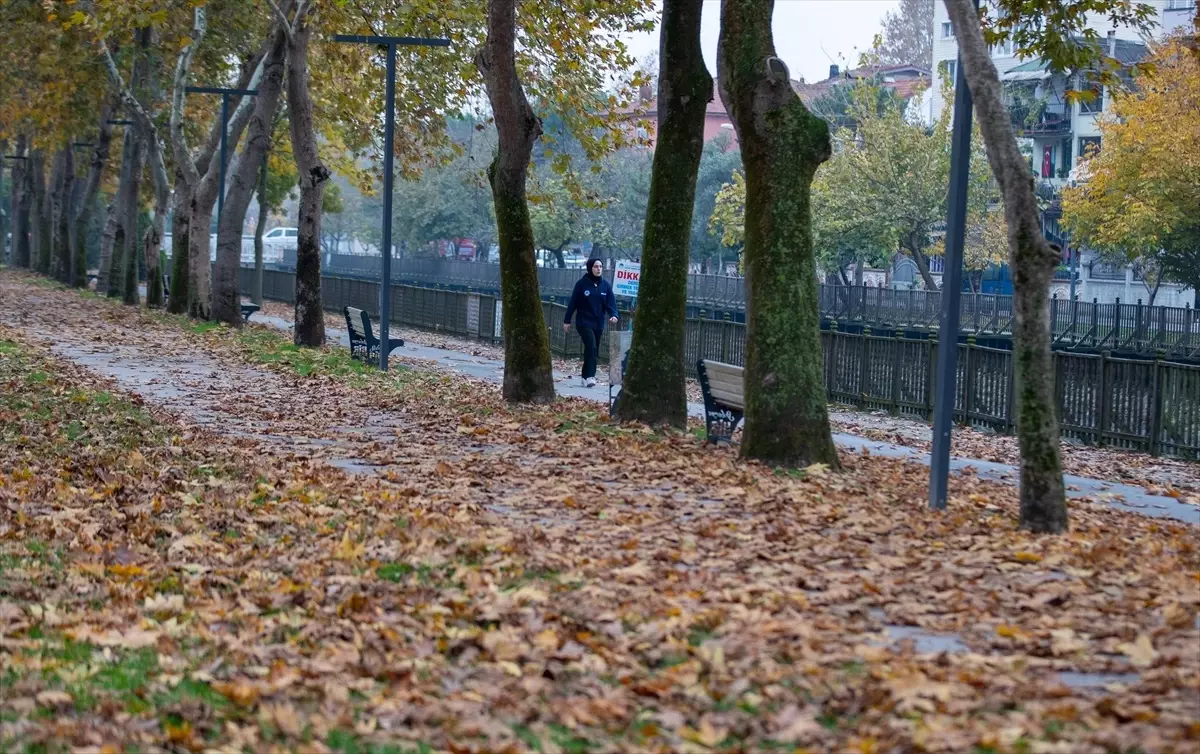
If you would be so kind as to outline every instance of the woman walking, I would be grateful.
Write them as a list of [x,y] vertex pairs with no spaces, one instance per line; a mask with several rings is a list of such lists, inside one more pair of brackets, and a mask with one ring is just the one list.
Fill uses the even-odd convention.
[[584,363],[581,377],[583,386],[594,387],[596,383],[597,353],[607,314],[609,323],[615,323],[619,320],[612,286],[603,277],[603,265],[599,258],[590,258],[587,263],[586,274],[576,283],[567,309],[563,327],[566,333],[570,331],[572,315],[577,315],[575,323],[584,346]]

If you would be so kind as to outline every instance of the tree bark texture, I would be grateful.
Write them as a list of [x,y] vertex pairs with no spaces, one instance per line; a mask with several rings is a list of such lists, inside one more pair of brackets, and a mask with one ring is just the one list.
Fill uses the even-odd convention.
[[113,270],[113,251],[116,246],[118,233],[120,228],[119,217],[120,210],[118,201],[115,197],[107,206],[105,223],[100,238],[99,263],[96,287],[96,294],[107,295],[110,289],[116,287],[109,285]]
[[162,162],[159,143],[156,138],[147,144],[148,160],[152,168],[155,202],[152,222],[143,239],[143,247],[147,280],[146,285],[146,305],[151,308],[162,308],[164,303],[163,275],[160,266],[161,248],[170,196],[170,186],[168,182],[165,169],[160,169]]
[[110,205],[104,231],[101,236],[100,265],[97,284],[97,292],[115,298],[121,295],[124,278],[122,271],[123,267],[125,227],[127,212],[125,205],[126,187],[131,177],[136,148],[135,134],[132,127],[125,127],[122,144],[122,160],[117,194]]
[[745,424],[741,455],[775,464],[798,466],[821,463],[837,468],[838,460],[830,429],[824,385],[822,350],[819,332],[818,291],[811,230],[810,189],[816,168],[832,154],[827,124],[809,113],[791,87],[786,66],[776,57],[771,28],[774,0],[722,0],[718,52],[719,92],[735,126],[745,169],[746,183],[744,260],[747,296],[747,322],[745,372]]
[[[209,319],[211,310],[211,275],[212,271],[211,230],[214,208],[220,188],[220,155],[219,148],[222,126],[218,117],[208,144],[196,164],[207,166],[202,174],[198,173],[199,181],[190,192],[188,237],[189,241],[188,260],[189,277],[187,287],[189,316],[199,319]],[[235,150],[255,108],[255,98],[242,98],[228,123],[227,148],[230,154]],[[244,72],[239,87],[257,88],[265,58],[258,54],[253,60],[254,68]]]
[[31,172],[33,201],[30,222],[32,269],[43,275],[49,274],[51,241],[50,234],[50,200],[46,189],[44,155],[41,150],[34,150],[31,154],[30,174]]
[[125,212],[123,220],[124,230],[124,250],[122,258],[122,299],[124,304],[137,307],[140,302],[138,287],[138,220],[140,212],[140,191],[142,174],[147,150],[145,135],[135,130],[133,163],[129,182],[121,189],[126,192],[123,205]]
[[665,0],[660,35],[657,146],[654,155],[644,234],[641,280],[629,363],[617,409],[617,419],[687,428],[685,343],[687,278],[695,190],[704,141],[703,136],[706,107],[712,97],[713,81],[704,62],[700,37],[702,0]]
[[[11,189],[12,242],[11,261],[14,266],[29,268],[31,263],[29,231],[29,223],[31,200],[31,179],[26,160],[13,160]],[[15,155],[26,156],[26,137],[21,133],[17,138],[15,151]]]
[[266,196],[268,157],[264,156],[261,164],[258,188],[258,216],[255,231],[255,268],[254,285],[250,295],[253,302],[261,307],[263,301],[264,253],[264,237],[269,211]]
[[285,29],[277,23],[273,33],[273,40],[264,62],[263,72],[247,131],[247,140],[236,168],[231,172],[222,215],[218,229],[216,277],[213,288],[211,317],[239,328],[242,324],[239,273],[241,254],[241,242],[245,216],[257,182],[258,167],[263,156],[270,148],[273,117],[279,102],[282,89],[288,40]]
[[112,136],[112,125],[107,122],[112,117],[113,107],[107,103],[102,111],[97,139],[93,150],[87,180],[80,197],[73,221],[75,226],[72,277],[72,284],[76,287],[87,288],[87,237],[91,222],[92,210],[99,192],[100,186],[110,153]]
[[300,346],[320,347],[325,341],[324,316],[321,287],[321,235],[322,203],[326,182],[332,175],[320,159],[313,119],[313,104],[310,96],[307,60],[312,31],[308,17],[301,19],[289,45],[287,63],[287,90],[291,143],[300,185],[297,243],[297,263],[294,317],[294,344]]
[[[6,232],[5,212],[0,209],[0,263],[11,263],[11,251],[8,251],[8,244]],[[3,158],[8,153],[8,139],[0,139],[0,187],[4,186],[4,168],[9,161]],[[9,193],[12,209],[15,210],[17,190],[16,184],[13,183]],[[15,211],[8,213],[10,217],[15,216]],[[12,238],[15,246],[16,235],[14,234]]]
[[972,0],[945,0],[958,43],[964,74],[972,94],[989,162],[1001,189],[1008,232],[1009,256],[1013,274],[1013,349],[1018,442],[1020,449],[1020,526],[1036,532],[1063,532],[1068,526],[1066,501],[1059,446],[1060,439],[1056,413],[1050,321],[1050,282],[1061,255],[1042,235],[1033,177],[1017,144],[1003,96],[1002,86],[982,33],[979,17]]
[[496,154],[489,168],[489,180],[492,188],[500,253],[500,269],[505,351],[505,371],[502,394],[509,402],[550,403],[555,398],[547,330],[541,303],[535,256],[534,239],[526,195],[527,172],[534,144],[542,132],[542,126],[527,99],[517,73],[515,55],[516,31],[516,0],[487,0],[487,38],[475,61],[483,75],[497,130]]
[[69,144],[60,151],[61,163],[58,167],[58,176],[56,183],[53,220],[54,226],[54,259],[52,265],[54,278],[68,286],[72,283],[71,210],[75,186],[75,169],[73,147]]
[[184,314],[188,312],[189,283],[190,269],[189,263],[190,249],[190,225],[191,219],[190,208],[194,195],[192,188],[183,183],[181,173],[177,172],[172,217],[172,268],[167,309],[171,314]]

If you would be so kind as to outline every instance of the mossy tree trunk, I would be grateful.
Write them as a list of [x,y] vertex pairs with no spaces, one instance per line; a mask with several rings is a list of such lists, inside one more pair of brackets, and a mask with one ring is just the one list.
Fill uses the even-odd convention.
[[30,154],[33,202],[30,220],[32,267],[38,273],[45,275],[49,273],[51,241],[50,226],[50,201],[46,187],[45,164],[44,153],[40,150],[35,150]]
[[111,117],[113,110],[111,104],[106,104],[102,112],[97,139],[93,151],[87,179],[74,215],[74,223],[72,284],[76,287],[83,288],[87,287],[87,241],[88,231],[91,225],[92,210],[99,192],[104,170],[108,160],[111,147],[112,133],[112,125],[107,122]]
[[1051,346],[1049,286],[1061,253],[1042,236],[1034,184],[1026,159],[1021,155],[1003,98],[1003,89],[983,35],[973,0],[945,0],[960,50],[961,64],[973,98],[990,165],[1001,189],[1008,232],[1010,266],[1013,272],[1013,349],[1018,440],[1020,449],[1020,526],[1037,532],[1054,533],[1067,530],[1068,520],[1054,394],[1054,373]]
[[153,180],[155,201],[153,219],[143,238],[143,249],[146,274],[146,306],[152,308],[162,308],[164,304],[163,274],[160,266],[161,248],[170,197],[170,189],[157,138],[147,142],[147,159],[150,165]]
[[[29,268],[31,263],[29,232],[30,209],[32,200],[30,172],[26,160],[13,160],[11,185],[12,189],[11,214],[13,218],[11,231],[12,239],[11,261],[14,266]],[[15,155],[25,156],[27,138],[24,134],[19,134],[16,142]]]
[[62,162],[57,167],[57,174],[53,206],[54,240],[52,270],[54,278],[60,282],[70,286],[72,279],[71,262],[72,258],[71,235],[71,202],[75,188],[75,164],[72,144],[68,143],[60,152],[55,163]]
[[123,202],[124,215],[123,219],[124,239],[121,267],[122,277],[121,291],[123,303],[130,306],[138,306],[140,302],[138,287],[138,257],[139,235],[137,231],[140,206],[140,194],[141,180],[145,159],[146,145],[141,134],[135,134],[132,168],[127,185],[121,187],[125,194]]
[[252,302],[260,306],[263,304],[264,252],[264,237],[269,211],[266,192],[268,176],[268,156],[264,155],[260,168],[259,182],[257,190],[258,200],[258,215],[256,224],[254,245],[255,253],[255,267],[254,284],[251,293]]
[[137,147],[137,142],[133,128],[127,126],[124,130],[122,145],[122,161],[117,193],[110,207],[105,229],[101,238],[101,255],[97,291],[111,298],[121,297],[124,283],[124,259],[125,239],[128,234],[127,221],[129,214],[126,204],[127,184],[131,179]]
[[[287,91],[291,142],[300,184],[297,243],[297,264],[294,315],[294,343],[299,346],[319,347],[325,343],[324,312],[321,288],[321,227],[324,190],[331,174],[320,158],[313,120],[313,103],[310,95],[307,56],[313,30],[309,15],[297,19],[297,26],[289,42],[287,62]],[[260,167],[260,194],[266,193],[265,169]],[[259,164],[265,164],[266,156],[264,152]],[[265,209],[265,202],[260,202],[260,208]]]
[[497,151],[489,169],[489,178],[493,194],[500,252],[500,269],[505,349],[505,371],[502,393],[509,402],[549,403],[555,399],[548,336],[542,308],[534,253],[534,238],[526,196],[527,172],[534,144],[542,132],[541,123],[529,104],[517,73],[515,55],[516,31],[516,0],[487,0],[487,40],[476,58],[476,64],[483,74],[497,129]]
[[665,0],[660,35],[657,147],[654,156],[643,243],[642,273],[632,346],[616,418],[685,428],[687,419],[684,354],[685,342],[687,278],[695,190],[704,141],[703,136],[706,106],[712,97],[713,81],[704,63],[700,38],[702,0]]
[[818,286],[812,245],[810,191],[816,168],[832,154],[826,122],[809,113],[791,87],[787,67],[776,57],[771,28],[774,0],[723,0],[718,48],[718,71],[721,97],[733,121],[739,141],[746,177],[744,260],[747,296],[747,325],[745,366],[746,422],[741,449],[743,456],[787,466],[823,463],[836,468],[838,461],[830,430],[823,377],[818,307]]
[[194,196],[193,188],[183,182],[181,172],[177,171],[172,211],[172,250],[170,288],[167,304],[167,311],[173,314],[184,314],[188,312],[188,305],[190,270],[190,224],[191,220],[190,207]]

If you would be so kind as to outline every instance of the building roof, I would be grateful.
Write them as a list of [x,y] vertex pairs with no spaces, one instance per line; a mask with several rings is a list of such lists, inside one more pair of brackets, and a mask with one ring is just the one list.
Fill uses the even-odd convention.
[[[1041,57],[1036,57],[1009,69],[1000,76],[1003,81],[1030,81],[1043,79],[1052,75],[1049,65]],[[1143,60],[1148,54],[1148,48],[1142,43],[1131,40],[1115,39],[1113,46],[1113,57],[1121,66],[1131,66]],[[1107,44],[1106,39],[1099,44]]]

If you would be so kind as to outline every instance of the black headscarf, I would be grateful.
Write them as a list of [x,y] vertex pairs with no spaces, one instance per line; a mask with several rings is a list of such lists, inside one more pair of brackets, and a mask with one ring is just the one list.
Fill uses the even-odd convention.
[[593,283],[598,282],[603,276],[603,264],[602,267],[602,273],[598,276],[593,273],[593,266],[598,262],[603,262],[600,258],[593,257],[588,259],[586,269],[586,274]]

